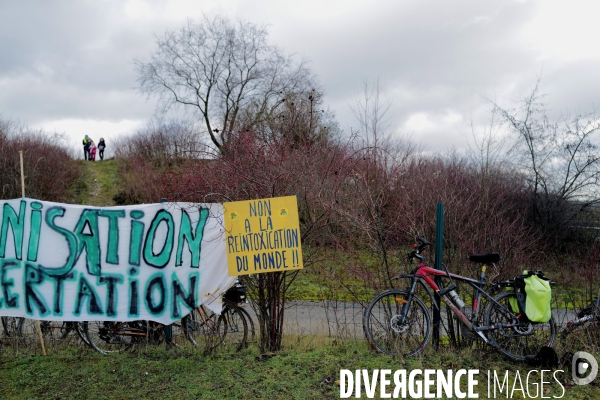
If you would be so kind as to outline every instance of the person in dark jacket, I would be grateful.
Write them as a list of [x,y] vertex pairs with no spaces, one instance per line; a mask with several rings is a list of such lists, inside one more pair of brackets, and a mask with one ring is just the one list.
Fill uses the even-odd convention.
[[98,155],[99,153],[100,160],[103,160],[104,152],[105,146],[106,148],[105,142],[103,138],[100,138],[100,140],[97,146],[98,150]]

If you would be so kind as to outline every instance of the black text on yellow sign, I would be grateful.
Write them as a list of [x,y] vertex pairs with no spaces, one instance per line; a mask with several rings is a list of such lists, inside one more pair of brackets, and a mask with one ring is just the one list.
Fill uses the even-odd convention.
[[226,244],[227,250],[229,275],[234,276],[270,272],[297,270],[303,268],[297,201],[295,196],[283,197],[224,203],[225,225],[227,233]]

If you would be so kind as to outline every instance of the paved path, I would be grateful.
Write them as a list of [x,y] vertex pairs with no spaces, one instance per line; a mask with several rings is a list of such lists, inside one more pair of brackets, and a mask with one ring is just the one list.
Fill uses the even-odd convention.
[[[285,325],[285,333],[293,335],[329,335],[359,338],[364,338],[362,324],[363,308],[361,304],[357,302],[308,301],[292,301],[287,304],[284,317]],[[575,313],[569,310],[555,310],[553,315],[559,331],[567,322],[576,318]],[[256,318],[249,305],[245,305],[246,309]],[[442,318],[445,318],[445,310],[442,310]]]

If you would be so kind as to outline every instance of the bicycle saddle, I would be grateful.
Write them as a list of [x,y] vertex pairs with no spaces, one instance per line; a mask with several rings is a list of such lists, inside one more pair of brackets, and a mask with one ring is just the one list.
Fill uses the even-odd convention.
[[495,252],[495,253],[482,254],[478,254],[470,255],[469,258],[470,261],[484,264],[498,262],[500,259],[500,254]]

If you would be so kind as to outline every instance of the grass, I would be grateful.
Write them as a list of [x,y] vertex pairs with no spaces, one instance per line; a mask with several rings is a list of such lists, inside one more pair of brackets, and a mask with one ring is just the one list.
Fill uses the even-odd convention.
[[[356,273],[358,264],[363,270],[367,270],[375,274],[379,266],[380,261],[370,253],[364,252],[354,256],[341,252],[328,249],[321,249],[321,260],[298,272],[298,276],[287,294],[287,298],[291,300],[315,300],[334,299],[338,301],[368,301],[378,293],[377,289],[370,283],[363,280]],[[395,270],[396,274],[401,272]]]
[[74,161],[80,164],[82,171],[82,176],[76,183],[73,189],[73,203],[87,205],[102,207],[115,205],[113,198],[118,190],[119,183],[118,168],[118,164],[115,159],[91,162],[83,160]]
[[[479,369],[477,390],[482,398],[487,398],[487,372],[496,371],[503,377],[508,370],[511,389],[518,369],[525,388],[528,369],[522,365],[508,362],[489,348],[454,350],[444,348],[439,351],[427,348],[425,356],[405,359],[390,357],[371,352],[364,341],[345,341],[339,343],[332,339],[309,340],[288,338],[288,349],[275,354],[260,355],[255,347],[251,347],[239,353],[222,350],[210,356],[204,356],[186,346],[169,351],[161,347],[148,348],[136,353],[105,356],[83,349],[68,349],[64,353],[43,357],[0,357],[0,396],[4,399],[54,398],[59,399],[91,398],[129,399],[136,398],[159,399],[175,398],[182,399],[240,399],[244,398],[303,399],[340,398],[339,382],[341,369],[355,370],[366,369],[371,375],[375,369],[405,370],[424,369],[439,369],[444,370]],[[600,398],[600,387],[597,382],[587,386],[568,385],[567,374],[556,373],[566,391],[564,398],[575,399]],[[548,374],[545,397],[561,396],[562,387]],[[532,374],[539,385],[539,374]],[[521,391],[517,390],[514,398],[518,398]],[[363,386],[361,398],[366,398]],[[495,398],[507,398],[505,394]],[[533,391],[535,386],[530,385],[529,389]]]

